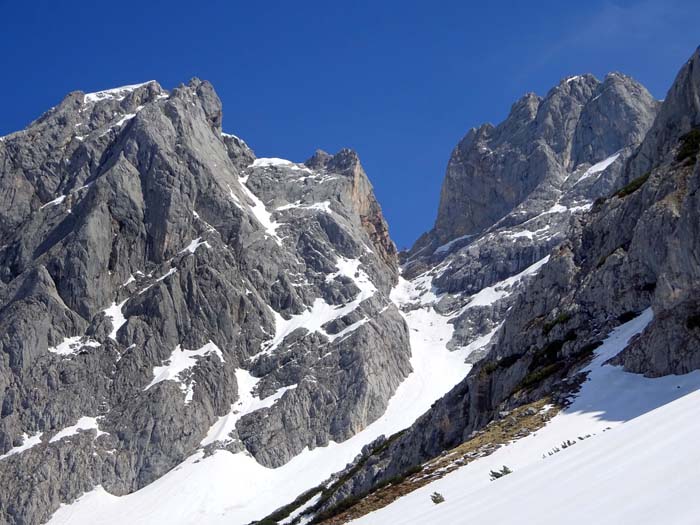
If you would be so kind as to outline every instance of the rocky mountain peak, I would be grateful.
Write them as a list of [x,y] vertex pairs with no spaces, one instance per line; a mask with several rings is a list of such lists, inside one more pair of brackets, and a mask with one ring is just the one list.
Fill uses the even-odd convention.
[[532,92],[527,93],[512,105],[510,112],[506,120],[508,122],[530,123],[536,117],[538,108],[543,99]]
[[[446,176],[443,184],[437,218],[433,230],[419,240],[411,253],[433,249],[455,239],[478,235],[517,209],[524,219],[532,218],[533,205],[544,211],[546,201],[552,207],[560,194],[563,182],[570,179],[569,175],[585,165],[593,165],[622,151],[627,156],[642,141],[656,114],[659,105],[644,88],[632,79],[620,74],[609,74],[602,83],[591,74],[564,78],[542,98],[530,93],[518,100],[505,120],[497,126],[485,125],[470,131],[457,145],[448,163]],[[599,192],[610,191],[610,182],[598,187]]]
[[186,99],[192,96],[196,96],[203,109],[207,119],[215,132],[220,133],[222,121],[222,104],[212,85],[209,81],[203,81],[195,77],[190,80],[186,86],[181,86],[173,90],[172,97],[178,97],[182,96]]
[[312,156],[303,163],[310,168],[315,169],[325,169],[333,156],[321,149],[317,149]]
[[630,77],[617,73],[610,73],[597,87],[581,112],[572,140],[570,166],[573,170],[582,163],[596,163],[625,148],[639,144],[650,127],[658,110],[659,104],[643,86]]
[[645,174],[655,167],[668,153],[672,148],[676,147],[681,136],[687,133],[692,129],[700,127],[700,70],[700,46],[680,70],[666,96],[651,129],[631,161],[625,174],[625,181],[628,182]]

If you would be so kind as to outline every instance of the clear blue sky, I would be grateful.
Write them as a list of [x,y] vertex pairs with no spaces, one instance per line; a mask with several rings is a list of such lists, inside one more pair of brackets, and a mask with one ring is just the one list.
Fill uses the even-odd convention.
[[409,245],[434,222],[443,174],[451,149],[470,127],[503,119],[513,101],[529,90],[542,95],[562,77],[590,71],[601,79],[611,69],[627,73],[644,83],[656,97],[663,98],[678,69],[700,42],[700,1],[691,0],[475,2],[465,1],[360,1],[332,2],[179,1],[157,2],[124,0],[100,2],[0,0],[0,71],[0,135],[19,130],[72,90],[92,91],[155,79],[168,89],[195,76],[212,81],[224,104],[224,129],[245,139],[260,156],[275,156],[303,162],[317,147],[333,152],[346,145],[357,150],[374,185],[399,248]]

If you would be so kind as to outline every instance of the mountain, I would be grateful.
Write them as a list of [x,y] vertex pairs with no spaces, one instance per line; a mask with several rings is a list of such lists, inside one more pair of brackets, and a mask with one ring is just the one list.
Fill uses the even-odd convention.
[[[566,238],[571,219],[590,210],[595,200],[609,194],[620,180],[623,164],[640,144],[651,125],[660,105],[639,83],[619,73],[611,73],[601,83],[590,74],[563,79],[543,99],[529,93],[515,103],[505,121],[495,127],[489,124],[470,130],[455,148],[448,163],[434,228],[419,239],[416,244],[404,257],[404,276],[424,281],[424,290],[434,290],[423,298],[421,303],[434,302],[441,313],[451,313],[463,309],[453,321],[457,335],[451,344],[464,346],[496,330],[515,294],[488,292],[515,285],[521,272],[539,267],[554,248]],[[484,355],[482,351],[473,356],[473,360]]]
[[[343,523],[396,502],[363,523],[425,523],[402,496],[426,485],[423,496],[440,477],[467,464],[488,464],[488,457],[513,440],[528,438],[541,448],[524,463],[532,464],[558,444],[547,429],[568,429],[567,439],[585,439],[696,390],[700,342],[697,321],[698,225],[696,193],[700,178],[697,156],[700,149],[700,48],[682,68],[662,105],[644,103],[656,117],[631,131],[624,149],[583,148],[594,156],[586,160],[557,132],[553,141],[534,146],[546,152],[559,150],[572,168],[567,175],[547,155],[531,192],[507,205],[500,199],[488,200],[494,190],[478,193],[494,182],[477,168],[480,156],[490,158],[489,136],[504,134],[525,106],[526,122],[569,122],[568,130],[577,128],[570,118],[538,117],[542,107],[547,108],[577,81],[588,85],[587,77],[568,79],[552,90],[541,105],[530,96],[531,104],[517,104],[504,124],[468,133],[450,160],[436,225],[405,257],[405,274],[412,278],[418,291],[403,308],[433,309],[448,316],[454,327],[453,348],[490,338],[468,376],[406,430],[374,442],[351,464],[318,489],[319,500],[304,513],[314,523]],[[465,206],[443,227],[439,217],[462,198],[456,182],[461,177],[480,208]],[[609,349],[606,336],[629,325],[636,328]],[[602,196],[577,194],[581,179],[594,188],[600,178]],[[520,520],[519,508],[506,506],[495,514]],[[509,168],[500,167],[492,179],[506,184]],[[575,415],[589,411],[602,417],[586,417],[577,428]],[[543,198],[552,187],[546,179],[564,181],[547,199]],[[607,371],[604,378],[587,365],[592,360]],[[643,496],[659,506],[664,502],[660,493]],[[512,133],[504,150],[510,155],[518,133]],[[558,231],[555,246],[549,245],[550,227]],[[599,98],[583,105],[569,104],[577,114]],[[667,379],[666,383],[644,382],[644,377]],[[456,515],[435,511],[435,520]],[[576,96],[590,97],[590,91],[574,90]],[[578,512],[574,502],[562,512]],[[606,136],[607,132],[599,129],[589,136]],[[629,379],[630,373],[641,374],[639,382]],[[698,483],[691,473],[684,482]],[[514,455],[506,448],[501,457]]]
[[0,334],[0,449],[1,523],[38,523],[46,520],[56,508],[99,486],[117,496],[133,492],[156,480],[198,451],[251,454],[262,466],[279,467],[303,451],[347,439],[382,415],[397,387],[411,371],[408,331],[389,295],[398,278],[396,252],[370,184],[356,154],[348,149],[331,155],[319,151],[304,165],[278,159],[257,159],[242,139],[222,133],[222,105],[210,84],[196,79],[167,93],[155,82],[88,94],[74,92],[24,130],[0,140]]
[[471,238],[496,225],[519,226],[548,209],[543,206],[557,197],[560,205],[568,207],[610,190],[611,177],[593,176],[602,171],[602,165],[589,172],[590,167],[603,161],[620,163],[642,141],[655,116],[658,105],[645,88],[632,79],[618,73],[611,73],[601,82],[591,75],[574,76],[563,80],[542,98],[532,93],[526,94],[513,105],[507,119],[497,126],[486,124],[469,131],[452,152],[443,184],[435,227],[418,241],[412,252],[426,253],[426,247],[435,248],[460,238]]
[[[529,93],[514,104],[505,122],[468,131],[449,160],[435,224],[407,253],[397,253],[371,184],[355,151],[316,152],[304,163],[257,157],[242,139],[222,131],[223,106],[210,83],[195,79],[168,92],[155,81],[94,93],[73,92],[24,130],[0,138],[0,520],[10,524],[157,523],[198,524],[397,522],[460,520],[468,504],[457,493],[463,482],[483,504],[473,503],[473,515],[489,516],[493,496],[521,498],[531,480],[539,495],[555,490],[550,476],[575,476],[576,455],[600,454],[582,480],[602,484],[596,473],[623,443],[651,444],[639,434],[658,425],[677,424],[699,386],[697,186],[700,182],[700,49],[684,66],[662,104],[634,80],[613,72],[601,82],[589,74],[564,79],[542,98]],[[637,479],[649,453],[621,461]],[[445,490],[445,506],[425,505],[428,492]],[[507,464],[514,473],[490,483],[488,473]],[[692,428],[660,442],[679,447]],[[656,468],[670,478],[675,462],[655,462]],[[500,517],[512,521],[519,508],[502,505]],[[574,512],[573,503],[558,505],[560,516]],[[650,489],[625,477],[631,491]],[[667,491],[644,496],[655,505]],[[692,515],[692,503],[674,515]],[[682,478],[693,487],[692,471]]]

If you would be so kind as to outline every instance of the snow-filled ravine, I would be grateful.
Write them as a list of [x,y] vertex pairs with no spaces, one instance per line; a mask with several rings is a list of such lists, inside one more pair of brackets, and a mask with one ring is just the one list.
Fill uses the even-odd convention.
[[[452,336],[453,328],[448,318],[436,313],[429,305],[403,314],[409,327],[412,353],[411,362],[413,371],[396,390],[384,415],[352,438],[341,443],[304,451],[282,467],[275,469],[266,468],[244,453],[233,454],[223,450],[205,458],[203,452],[198,452],[158,480],[138,491],[122,497],[111,495],[100,487],[84,495],[71,505],[64,505],[52,517],[50,524],[90,525],[153,524],[186,525],[213,524],[240,525],[261,518],[277,508],[290,502],[304,490],[316,486],[341,469],[357,455],[363,446],[382,434],[389,435],[409,426],[437,400],[462,379],[471,367],[463,362],[467,354],[480,345],[474,344],[456,351],[448,351],[446,346]],[[392,300],[399,305],[411,301],[419,293],[410,282],[402,279],[392,294]],[[203,443],[207,444],[217,439],[235,424],[235,418],[226,417],[216,423]],[[241,392],[244,409],[254,409],[272,403],[276,400],[251,398],[250,392]],[[255,383],[254,377],[240,382],[249,390]],[[482,338],[478,344],[486,344],[489,338]]]
[[[535,523],[539,525],[580,524],[699,524],[700,503],[696,493],[700,487],[700,449],[697,444],[700,433],[700,370],[681,376],[671,376],[649,379],[603,363],[623,349],[632,337],[643,330],[653,317],[652,310],[613,330],[588,367],[588,380],[570,407],[557,415],[544,427],[531,435],[501,448],[489,456],[478,459],[366,516],[352,522],[364,525],[472,524]],[[513,473],[494,481],[490,481],[490,472],[506,465]],[[432,492],[440,492],[446,501],[436,505],[429,499]],[[560,445],[566,441],[577,442],[564,449]]]

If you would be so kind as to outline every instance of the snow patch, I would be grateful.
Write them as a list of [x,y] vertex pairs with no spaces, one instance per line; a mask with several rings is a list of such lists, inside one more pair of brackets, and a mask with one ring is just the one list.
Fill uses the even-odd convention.
[[23,436],[23,440],[22,445],[17,446],[12,448],[8,452],[1,456],[0,455],[0,460],[2,460],[16,454],[19,454],[41,443],[41,438],[43,434],[41,432],[33,436],[30,436],[24,432]]
[[180,251],[182,253],[188,252],[194,254],[198,247],[203,246],[208,248],[212,248],[207,241],[202,241],[200,237],[193,240],[189,243],[187,247]]
[[536,274],[542,266],[548,262],[550,256],[548,255],[530,266],[518,274],[485,288],[473,295],[470,301],[465,308],[470,308],[476,306],[488,306],[505,297],[510,293],[510,288],[525,277]]
[[305,171],[311,173],[311,170],[305,166],[297,164],[285,159],[277,158],[259,158],[254,160],[252,164],[248,167],[258,168],[263,167],[282,167],[293,170]]
[[49,443],[53,443],[67,437],[75,435],[82,430],[96,430],[96,438],[102,435],[107,435],[108,433],[104,432],[99,429],[97,418],[84,416],[80,418],[76,424],[65,428],[59,432],[50,439]]
[[47,351],[65,356],[73,355],[77,353],[81,348],[85,347],[96,348],[102,345],[98,342],[83,336],[75,336],[73,337],[67,337],[59,344],[53,347],[49,347]]
[[464,235],[456,238],[442,245],[435,249],[434,253],[443,253],[449,251],[454,244],[462,240],[468,239],[474,236],[472,233],[468,235]]
[[292,203],[278,207],[274,211],[286,211],[292,209],[301,209],[316,210],[324,212],[329,214],[333,212],[330,207],[330,201],[325,201],[308,205],[303,204],[299,201],[295,202],[297,203]]
[[595,164],[586,170],[583,175],[579,178],[578,182],[579,182],[596,174],[602,172],[619,158],[620,154],[619,152]]
[[122,308],[126,303],[128,299],[117,305],[116,302],[113,302],[110,307],[105,310],[104,311],[105,316],[111,319],[112,329],[109,335],[110,338],[116,341],[116,336],[119,329],[125,324],[127,320],[122,313]]
[[525,238],[532,239],[536,236],[540,236],[546,232],[551,227],[548,224],[543,227],[537,230],[533,231],[528,230],[524,230],[517,232],[512,232],[508,231],[504,232],[502,234],[512,238]]
[[[305,510],[310,508],[320,501],[322,494],[318,493],[310,499],[305,503],[289,514],[287,518],[280,522],[280,525],[288,525],[294,522],[295,519],[302,514]],[[302,519],[299,525],[303,525],[308,522],[305,519]]]
[[168,277],[176,273],[178,269],[174,268],[170,268],[165,274],[155,280],[158,282],[162,281]]
[[323,330],[322,326],[333,320],[344,316],[355,310],[361,303],[375,294],[377,290],[367,274],[360,267],[361,262],[357,259],[349,259],[339,256],[336,262],[337,271],[326,276],[326,281],[329,282],[339,276],[344,276],[352,280],[360,291],[353,300],[341,306],[328,304],[323,298],[316,298],[311,307],[301,314],[291,316],[288,320],[283,318],[277,311],[272,311],[276,321],[276,327],[275,336],[264,344],[262,351],[252,358],[273,352],[284,340],[290,334],[296,330],[302,328],[312,332],[320,332],[332,341],[338,337],[343,336],[360,327],[364,322],[360,321],[355,323],[338,334],[329,334]]
[[[123,124],[132,119],[136,116],[136,113],[130,113],[125,115],[111,127],[121,127]],[[139,109],[143,107],[141,105],[141,107]]]
[[298,385],[292,385],[281,388],[271,395],[261,399],[252,393],[260,379],[253,376],[246,370],[242,369],[236,369],[235,373],[238,387],[238,401],[232,405],[230,413],[220,417],[210,428],[206,436],[199,445],[206,446],[217,441],[226,442],[230,441],[229,434],[234,430],[238,421],[245,415],[261,409],[273,406],[287,391],[295,389]]
[[185,405],[191,401],[194,391],[194,383],[181,380],[180,376],[182,373],[190,370],[198,364],[199,358],[213,354],[218,356],[221,362],[225,362],[221,351],[214,343],[210,341],[198,350],[190,350],[182,349],[180,345],[177,345],[164,365],[160,366],[154,367],[153,372],[154,379],[145,387],[144,391],[149,390],[153,386],[163,381],[174,381],[179,383],[181,389],[185,395]]
[[[282,242],[276,232],[280,225],[278,222],[273,221],[271,214],[263,203],[246,185],[247,177],[241,177],[241,188],[249,199],[253,202],[253,206],[250,206],[250,209],[256,219],[263,227],[267,235],[273,238],[277,244],[281,246]],[[240,202],[231,189],[230,188],[231,196],[236,203],[240,208]]]
[[83,104],[92,103],[107,99],[115,99],[119,101],[123,100],[129,93],[139,88],[156,81],[152,80],[147,82],[139,84],[129,85],[119,87],[101,91],[84,94]]
[[62,195],[57,198],[53,200],[48,202],[40,207],[40,209],[43,209],[49,206],[52,206],[57,205],[61,203],[66,199],[67,195]]

